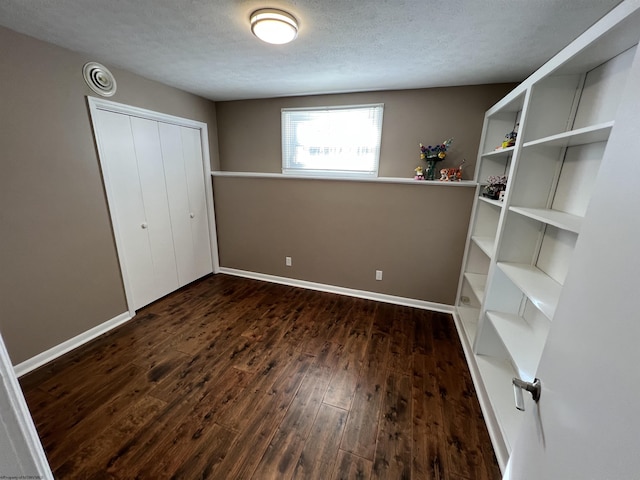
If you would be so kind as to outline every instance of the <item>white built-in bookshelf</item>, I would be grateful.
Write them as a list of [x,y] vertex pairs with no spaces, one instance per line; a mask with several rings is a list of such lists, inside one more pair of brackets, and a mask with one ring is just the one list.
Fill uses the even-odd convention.
[[[512,377],[530,381],[534,379],[576,245],[610,133],[615,127],[616,113],[630,67],[635,56],[640,35],[640,5],[626,0],[538,70],[486,113],[476,168],[477,194],[470,224],[456,304],[456,322],[499,463],[503,471],[525,415],[514,407]],[[482,197],[483,188],[489,175],[508,175],[508,185],[502,201]],[[518,134],[514,147],[496,149],[517,124]]]

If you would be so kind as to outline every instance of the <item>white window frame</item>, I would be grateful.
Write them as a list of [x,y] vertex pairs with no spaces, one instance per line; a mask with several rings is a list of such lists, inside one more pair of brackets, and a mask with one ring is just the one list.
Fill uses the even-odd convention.
[[[286,175],[334,177],[361,178],[374,178],[378,177],[383,121],[384,103],[377,103],[375,104],[343,105],[339,106],[306,107],[296,108],[281,108],[281,115],[282,159],[282,173]],[[377,144],[374,148],[374,161],[372,170],[331,169],[296,167],[292,166],[295,146],[293,143],[288,142],[287,130],[289,125],[290,117],[290,113],[301,112],[327,112],[343,110],[368,109],[376,109],[379,116],[378,120],[379,126],[377,130]]]

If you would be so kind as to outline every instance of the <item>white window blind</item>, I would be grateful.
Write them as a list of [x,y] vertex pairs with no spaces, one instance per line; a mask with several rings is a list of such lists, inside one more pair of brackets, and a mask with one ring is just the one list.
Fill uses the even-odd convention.
[[282,109],[282,149],[283,155],[282,170],[284,174],[353,176],[377,177],[378,171],[383,114],[383,104],[374,104],[340,107],[300,108]]

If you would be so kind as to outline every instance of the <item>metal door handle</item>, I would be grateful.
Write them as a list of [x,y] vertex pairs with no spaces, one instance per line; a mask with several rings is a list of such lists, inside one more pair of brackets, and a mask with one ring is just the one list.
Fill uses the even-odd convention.
[[523,389],[531,393],[532,397],[535,402],[539,401],[541,393],[541,384],[540,380],[536,378],[533,382],[527,382],[520,379],[514,377],[512,381],[514,390],[515,403],[518,410],[524,411],[525,409],[524,400],[522,392]]

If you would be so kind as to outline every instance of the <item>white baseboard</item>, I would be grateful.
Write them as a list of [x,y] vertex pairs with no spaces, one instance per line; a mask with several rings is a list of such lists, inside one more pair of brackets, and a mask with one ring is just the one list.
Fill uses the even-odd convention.
[[70,339],[63,342],[37,355],[14,366],[14,371],[17,377],[20,377],[86,343],[124,323],[132,318],[131,314],[127,311]]
[[314,290],[338,294],[377,301],[446,313],[452,314],[456,311],[453,306],[449,305],[402,297],[385,294],[342,287],[283,277],[224,267],[219,268],[220,273],[247,278]]

